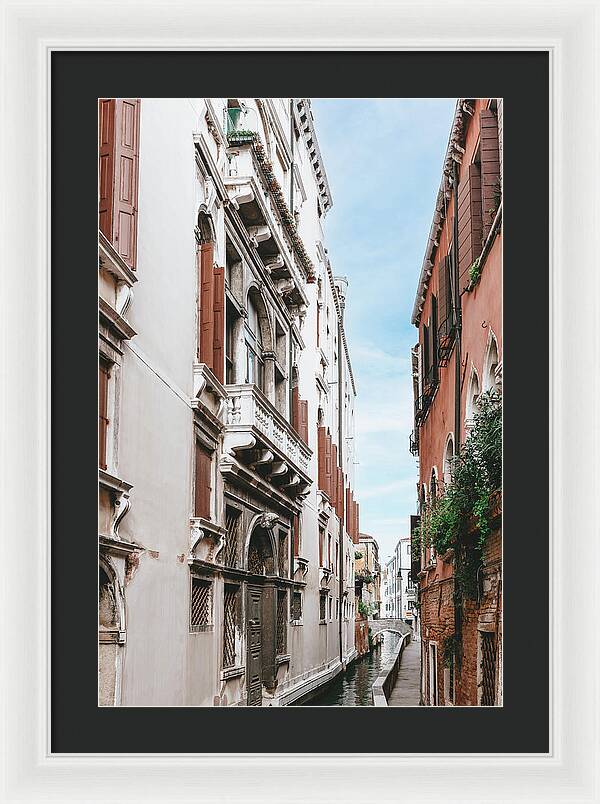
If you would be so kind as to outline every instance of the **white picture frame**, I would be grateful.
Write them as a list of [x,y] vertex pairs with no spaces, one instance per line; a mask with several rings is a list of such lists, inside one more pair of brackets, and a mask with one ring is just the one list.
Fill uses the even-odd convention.
[[[181,2],[161,6],[142,1],[113,4],[61,0],[51,3],[2,2],[2,135],[3,217],[1,242],[2,412],[1,422],[2,476],[0,524],[3,577],[2,713],[3,802],[100,801],[338,802],[344,800],[478,802],[599,802],[598,688],[599,660],[598,530],[593,502],[598,496],[599,275],[595,244],[600,206],[600,156],[598,85],[599,19],[597,2],[465,2],[341,2],[325,0],[316,6],[295,2]],[[259,50],[545,50],[551,55],[551,206],[550,383],[551,401],[550,543],[551,745],[549,754],[459,754],[452,745],[447,754],[365,754],[358,739],[356,754],[236,755],[51,754],[49,746],[49,325],[49,63],[53,50],[107,49],[120,50],[234,49]],[[529,415],[537,390],[527,389]],[[533,683],[528,667],[522,683]]]

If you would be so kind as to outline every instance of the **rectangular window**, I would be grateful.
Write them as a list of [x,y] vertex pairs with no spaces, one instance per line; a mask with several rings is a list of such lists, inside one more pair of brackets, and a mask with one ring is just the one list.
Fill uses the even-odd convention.
[[291,619],[294,621],[301,621],[302,617],[302,592],[294,592],[292,598],[292,606]]
[[276,642],[276,649],[277,655],[285,655],[287,648],[287,592],[283,590],[278,590],[277,595],[277,619]]
[[225,583],[224,592],[223,640],[223,668],[235,667],[236,663],[236,633],[239,623],[239,586]]
[[480,632],[480,680],[479,685],[481,692],[480,706],[495,706],[496,669],[497,647],[495,634],[491,632]]
[[329,620],[331,621],[333,618],[333,598],[329,597]]
[[224,565],[228,567],[238,568],[239,544],[239,534],[241,518],[240,512],[233,508],[226,506],[226,541],[224,551]]
[[280,530],[279,533],[279,573],[280,577],[288,577],[288,536],[286,531]]
[[319,617],[321,622],[326,622],[326,611],[327,595],[320,592],[320,604]]
[[300,554],[300,519],[299,515],[294,515],[292,520],[293,526],[293,537],[294,557],[298,557]]
[[195,453],[195,487],[194,516],[198,518],[210,519],[211,511],[212,471],[212,452],[207,449],[199,440],[196,440]]
[[108,397],[110,373],[109,363],[101,357],[99,361],[99,465],[101,469],[107,470],[107,441],[109,420],[108,415]]
[[192,576],[191,583],[190,627],[191,632],[207,630],[212,624],[212,583],[207,580]]

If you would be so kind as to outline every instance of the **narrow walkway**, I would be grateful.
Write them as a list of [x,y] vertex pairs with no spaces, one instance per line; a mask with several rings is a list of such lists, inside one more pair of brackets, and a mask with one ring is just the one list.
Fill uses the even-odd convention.
[[388,701],[388,706],[392,707],[413,706],[419,706],[420,700],[420,668],[421,646],[420,642],[411,641],[405,648],[403,652],[399,668],[397,680]]

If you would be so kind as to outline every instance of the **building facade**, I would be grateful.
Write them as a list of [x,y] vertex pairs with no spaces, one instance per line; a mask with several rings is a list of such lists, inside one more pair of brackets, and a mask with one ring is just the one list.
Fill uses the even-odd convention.
[[413,578],[418,584],[422,645],[422,701],[429,705],[498,705],[502,703],[501,489],[486,501],[491,527],[476,565],[467,569],[473,574],[474,591],[464,593],[465,555],[476,555],[474,546],[482,534],[474,516],[465,522],[457,540],[441,556],[423,536],[430,524],[445,495],[455,481],[454,473],[481,409],[483,395],[500,397],[502,372],[502,99],[460,99],[457,104],[431,230],[417,292],[412,320],[420,335],[412,354],[416,426],[411,437],[411,451],[418,456],[418,514],[410,519],[413,543]]
[[332,202],[309,99],[101,99],[99,115],[99,699],[101,705],[197,706],[284,705],[300,699],[344,669],[355,656],[354,546],[358,539],[358,505],[354,498],[354,382],[344,327],[347,281],[333,273],[324,241],[323,220]]
[[379,559],[379,547],[377,541],[369,535],[360,532],[358,547],[356,553],[355,568],[356,593],[365,608],[368,617],[379,618],[381,609],[381,567]]

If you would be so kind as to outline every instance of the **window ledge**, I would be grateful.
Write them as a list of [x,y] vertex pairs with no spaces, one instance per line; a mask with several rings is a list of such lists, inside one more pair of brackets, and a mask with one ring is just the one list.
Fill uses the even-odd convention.
[[293,626],[301,626],[303,625],[303,621],[300,619],[294,619],[290,621],[290,624]]
[[278,655],[276,658],[276,664],[279,665],[286,663],[290,663],[291,661],[291,655],[289,654],[281,654],[283,655]]
[[188,558],[188,563],[193,563],[198,557],[195,552],[198,545],[203,539],[207,538],[216,542],[215,555],[221,550],[224,545],[226,534],[226,529],[206,519],[193,516],[190,520],[190,550]]

